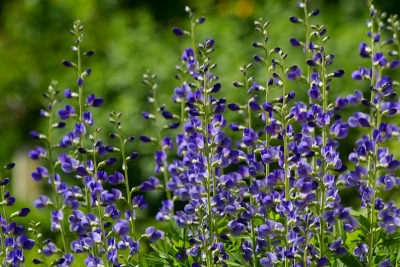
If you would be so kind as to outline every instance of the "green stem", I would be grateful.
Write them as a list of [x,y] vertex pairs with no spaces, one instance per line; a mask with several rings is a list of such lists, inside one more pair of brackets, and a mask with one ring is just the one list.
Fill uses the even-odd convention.
[[[155,118],[156,126],[158,137],[158,142],[160,150],[166,153],[166,152],[163,146],[162,145],[162,137],[160,125],[158,117],[159,116],[157,111],[158,107],[157,101],[156,90],[153,90],[153,96],[154,100]],[[170,191],[169,191],[167,187],[168,179],[168,167],[166,161],[163,161],[163,174],[164,178],[165,190],[167,197],[170,200],[172,200],[172,196]]]
[[[57,186],[55,180],[55,175],[56,175],[54,166],[53,162],[53,158],[52,137],[52,128],[54,112],[54,106],[50,111],[49,124],[48,128],[49,128],[48,132],[47,141],[49,154],[49,158],[51,177],[51,182],[53,193],[55,204],[55,208],[56,208],[58,212],[60,209],[60,205],[57,192]],[[67,245],[65,233],[64,222],[63,220],[60,221],[61,227],[60,231],[61,233],[62,241],[65,253],[69,253],[69,249]],[[54,104],[53,94],[51,100]]]

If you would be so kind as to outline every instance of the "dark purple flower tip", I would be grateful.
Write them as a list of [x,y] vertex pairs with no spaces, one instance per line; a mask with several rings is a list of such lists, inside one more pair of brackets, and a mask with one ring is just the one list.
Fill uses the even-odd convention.
[[38,265],[43,263],[42,260],[38,259],[39,258],[34,258],[32,261],[33,264]]
[[214,48],[213,47],[215,42],[213,38],[207,38],[204,44],[204,47],[208,49]]
[[272,112],[273,110],[273,105],[269,102],[264,102],[262,105],[263,109],[268,112]]
[[338,71],[333,72],[332,77],[342,77],[344,74],[345,73],[344,70],[336,70]]
[[242,128],[240,128],[241,126],[235,123],[231,123],[229,126],[229,128],[233,131],[238,131]]
[[244,84],[239,82],[235,82],[232,84],[236,87],[243,87],[244,85]]
[[258,48],[262,48],[263,46],[261,43],[257,42],[253,42],[252,45],[253,47]]
[[15,197],[11,197],[7,199],[7,201],[6,205],[8,206],[12,206],[15,202],[16,201]]
[[219,92],[221,88],[221,84],[219,83],[217,83],[214,85],[213,86],[210,91],[210,92],[215,93]]
[[359,123],[362,127],[366,127],[367,128],[371,126],[368,120],[364,118],[359,118]]
[[69,61],[65,60],[63,60],[62,63],[65,67],[75,67],[77,66],[73,63]]
[[294,16],[290,16],[289,18],[290,22],[295,23],[299,23],[300,21],[300,19]]
[[25,217],[30,213],[30,209],[28,208],[23,208],[19,211],[18,211],[16,216],[21,217]]
[[142,134],[139,138],[139,140],[145,143],[153,142],[152,141],[152,139],[150,137],[143,135]]
[[290,38],[290,40],[289,40],[291,45],[295,47],[300,46],[301,46],[300,40],[299,42],[296,38]]
[[88,69],[83,73],[85,76],[89,76],[91,74],[92,70],[93,69],[88,68],[90,69]]
[[0,186],[5,186],[9,184],[9,178],[5,178],[0,181]]
[[138,152],[134,152],[126,159],[129,160],[136,160],[138,157],[139,156]]
[[169,119],[173,119],[173,114],[171,112],[164,110],[165,111],[161,111],[163,112],[161,113],[164,118],[168,120]]
[[66,123],[64,122],[57,122],[59,123],[55,123],[51,126],[54,128],[60,128],[60,129],[65,127]]
[[129,142],[133,142],[135,139],[135,137],[133,136],[131,136],[127,138],[126,141]]
[[182,29],[178,28],[173,28],[172,32],[177,36],[183,36],[184,35],[184,31]]
[[83,177],[84,176],[89,175],[88,171],[84,168],[85,167],[80,166],[76,169],[76,171],[78,175]]
[[87,154],[88,152],[88,150],[82,147],[79,147],[78,150],[79,153],[83,154]]
[[153,119],[156,117],[154,115],[144,111],[142,113],[142,117],[146,119]]
[[253,59],[257,62],[264,62],[264,59],[261,57],[257,55],[253,56]]
[[3,167],[6,169],[13,169],[15,167],[15,163],[12,162],[10,163]]
[[378,33],[377,32],[374,36],[373,41],[374,43],[378,43],[380,40],[380,34]]
[[398,60],[394,60],[390,62],[390,67],[391,69],[395,69],[400,65],[400,61]]
[[110,158],[105,161],[106,166],[111,166],[116,164],[117,163],[117,159],[115,158]]
[[320,13],[319,9],[316,9],[312,11],[309,15],[310,16],[316,16]]
[[77,84],[78,86],[82,86],[83,82],[83,80],[80,76],[77,80]]
[[234,103],[230,103],[229,105],[228,103],[228,109],[232,111],[237,111],[241,110],[241,108],[238,104]]
[[319,65],[316,61],[312,60],[307,60],[306,63],[308,66],[315,67],[319,66]]
[[201,24],[203,24],[205,22],[206,18],[205,17],[201,17],[197,19],[196,22],[196,23]]
[[38,132],[34,131],[30,131],[30,135],[32,139],[39,140],[40,138],[40,134]]
[[85,56],[90,57],[94,55],[94,51],[93,50],[89,50],[91,51],[88,51],[82,54]]
[[169,129],[176,129],[180,126],[180,122],[173,122],[171,123],[167,126]]
[[118,135],[114,133],[110,133],[109,136],[111,139],[115,139]]

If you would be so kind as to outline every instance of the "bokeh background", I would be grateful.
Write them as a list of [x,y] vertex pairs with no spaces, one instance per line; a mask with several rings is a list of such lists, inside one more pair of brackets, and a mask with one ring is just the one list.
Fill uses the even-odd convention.
[[[0,162],[6,163],[13,159],[18,163],[12,175],[13,192],[18,196],[17,207],[30,205],[40,192],[46,191],[46,187],[36,186],[30,181],[30,172],[36,163],[27,159],[27,152],[38,144],[28,137],[31,130],[46,132],[47,121],[39,116],[39,110],[47,104],[42,94],[53,79],[57,80],[61,91],[68,88],[76,91],[76,72],[61,65],[63,59],[76,61],[76,54],[69,49],[74,43],[74,38],[68,32],[75,20],[80,19],[85,27],[86,38],[83,44],[83,50],[94,50],[96,55],[84,61],[83,68],[92,68],[92,74],[85,82],[85,94],[93,93],[104,98],[105,104],[94,112],[95,124],[92,129],[103,127],[104,142],[111,142],[107,136],[113,129],[107,118],[110,111],[123,112],[122,122],[125,134],[137,136],[143,134],[154,135],[154,125],[140,116],[142,111],[152,111],[146,101],[149,91],[142,83],[142,74],[149,70],[158,75],[159,92],[158,99],[160,103],[165,103],[170,110],[175,110],[171,98],[173,89],[181,84],[174,78],[176,65],[180,64],[179,58],[184,48],[191,46],[189,39],[174,36],[171,31],[174,26],[189,30],[189,18],[183,7],[190,6],[197,17],[206,16],[206,22],[196,28],[196,44],[210,37],[215,39],[215,52],[212,57],[218,67],[215,72],[223,86],[220,96],[228,98],[228,102],[241,102],[246,93],[232,85],[232,81],[244,81],[238,67],[253,62],[252,55],[261,53],[250,44],[254,41],[260,41],[260,35],[255,31],[253,22],[261,18],[272,23],[269,28],[269,48],[280,47],[289,54],[287,66],[294,64],[305,67],[305,57],[300,49],[290,47],[289,38],[294,36],[304,41],[304,31],[302,27],[290,23],[288,18],[292,15],[302,17],[302,10],[298,9],[294,0],[150,0],[1,0],[0,7]],[[325,24],[331,39],[326,46],[327,52],[335,55],[335,60],[331,70],[344,69],[346,73],[344,78],[333,81],[330,98],[331,102],[340,94],[343,98],[357,88],[368,94],[368,83],[352,81],[350,74],[360,66],[369,66],[370,62],[359,57],[358,48],[360,42],[367,42],[365,21],[369,12],[363,0],[310,0],[310,10],[317,8],[322,12],[319,16],[312,19],[311,24]],[[154,174],[153,152],[155,148],[136,141],[127,147],[128,151],[139,151],[140,157],[131,167],[131,185],[136,185]],[[158,202],[163,196],[157,192],[145,196],[154,205],[140,217],[150,224],[159,208]],[[378,1],[374,4],[381,10],[390,13],[400,13],[400,1]],[[350,136],[342,146],[341,151],[343,161],[353,149],[355,140],[361,134],[352,129]],[[290,83],[289,90],[295,90],[299,100],[305,100],[307,89],[304,84]],[[342,195],[345,204],[357,207],[355,192],[343,190]],[[263,68],[255,63],[249,74],[257,80],[264,81]],[[34,219],[49,223],[49,211],[40,212],[35,210],[30,216]],[[345,119],[356,110],[348,108],[341,113]],[[226,116],[230,122],[240,119],[235,113]],[[63,103],[74,103],[61,96]],[[394,77],[400,75],[397,70],[391,73]],[[73,125],[71,121],[65,129],[71,129]]]

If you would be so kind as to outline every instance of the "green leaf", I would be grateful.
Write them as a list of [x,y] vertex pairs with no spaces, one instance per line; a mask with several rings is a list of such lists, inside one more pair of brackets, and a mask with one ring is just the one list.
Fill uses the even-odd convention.
[[241,266],[245,266],[246,264],[246,263],[242,255],[240,255],[242,254],[237,252],[235,253],[228,250],[226,250],[227,255],[228,253],[229,258],[242,264]]
[[230,267],[230,266],[234,267],[238,266],[241,267],[245,265],[237,263],[235,261],[231,260],[225,260],[224,262]]
[[364,226],[368,233],[370,230],[371,226],[370,222],[364,215],[360,214],[358,217],[359,223],[360,221],[361,226]]
[[349,267],[363,267],[360,263],[355,256],[351,255],[352,254],[348,254],[345,256],[338,259],[346,266]]
[[149,265],[152,266],[156,266],[160,265],[162,266],[167,263],[167,262],[159,257],[159,254],[153,252],[148,255],[144,255],[144,257]]
[[185,238],[183,234],[183,229],[178,226],[175,219],[173,218],[170,219],[171,224],[172,232],[174,236],[177,236],[181,238],[179,239],[183,239]]

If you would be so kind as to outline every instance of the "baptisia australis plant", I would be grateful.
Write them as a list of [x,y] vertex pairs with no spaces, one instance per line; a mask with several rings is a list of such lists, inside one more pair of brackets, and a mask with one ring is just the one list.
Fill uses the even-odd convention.
[[[44,143],[29,153],[30,158],[43,162],[31,176],[36,181],[47,180],[52,192],[51,196],[42,195],[33,203],[37,209],[49,209],[51,217],[51,230],[55,235],[53,239],[43,239],[39,224],[32,222],[29,229],[35,240],[29,239],[24,230],[12,220],[16,217],[26,216],[30,210],[24,209],[7,217],[6,207],[16,201],[4,187],[10,181],[6,178],[0,182],[3,205],[1,247],[4,266],[19,266],[24,263],[23,250],[36,246],[39,253],[32,263],[44,266],[251,266],[255,267],[284,266],[304,267],[309,266],[398,266],[400,262],[399,230],[400,212],[394,201],[384,197],[385,192],[397,188],[400,183],[396,173],[400,163],[388,149],[389,140],[396,143],[399,129],[392,119],[400,108],[395,89],[398,83],[387,76],[386,70],[399,67],[399,22],[396,16],[389,16],[376,10],[371,0],[366,1],[371,13],[367,22],[369,42],[360,44],[360,56],[371,61],[351,74],[353,80],[369,82],[369,91],[354,90],[354,94],[331,99],[329,93],[336,89],[334,78],[345,76],[345,71],[333,66],[334,55],[324,47],[329,40],[325,26],[311,24],[313,18],[321,12],[317,9],[309,12],[307,0],[296,3],[303,16],[290,16],[291,22],[304,29],[304,39],[290,38],[289,43],[304,53],[297,65],[287,65],[289,56],[282,48],[274,46],[274,38],[269,38],[268,29],[271,24],[260,19],[255,22],[255,28],[261,35],[261,41],[251,43],[260,53],[252,58],[262,66],[264,75],[259,77],[252,76],[252,63],[240,67],[242,81],[234,82],[232,90],[243,89],[246,95],[244,103],[230,103],[218,96],[222,88],[215,73],[217,66],[213,61],[214,39],[209,38],[196,45],[194,29],[205,22],[205,17],[196,18],[190,8],[186,7],[190,20],[190,31],[173,28],[173,34],[191,39],[189,48],[184,49],[175,77],[179,82],[172,98],[178,108],[168,110],[166,104],[158,105],[156,75],[147,72],[142,80],[150,89],[149,103],[154,107],[141,113],[143,117],[156,125],[155,137],[140,135],[141,142],[157,145],[154,154],[156,175],[135,186],[129,184],[129,162],[138,158],[138,152],[127,152],[126,147],[135,137],[124,137],[121,120],[122,113],[111,112],[109,119],[116,131],[109,134],[110,145],[104,144],[102,128],[92,129],[94,120],[90,109],[102,107],[103,99],[86,90],[85,85],[92,69],[83,69],[83,59],[93,56],[93,51],[83,52],[83,27],[78,20],[73,27],[75,62],[64,60],[63,65],[77,72],[76,86],[64,91],[66,104],[61,105],[56,81],[52,82],[44,96],[48,101],[47,108],[39,113],[49,121],[47,134],[31,131],[31,137]],[[160,189],[165,197],[155,218],[165,225],[163,232],[150,225],[141,235],[137,230],[137,209],[147,209],[149,204],[141,193]],[[361,201],[361,209],[357,211],[343,205],[339,192],[340,187],[354,187]],[[348,133],[358,127],[363,134],[353,146],[355,150],[348,155],[339,154],[339,147],[346,143]],[[301,87],[307,87],[308,101],[304,103],[295,99]],[[237,121],[227,123],[226,113],[230,111],[241,114]],[[72,129],[56,142],[54,130],[68,128]],[[354,106],[359,109],[348,119],[340,111]],[[117,164],[122,168],[111,173],[106,167]],[[140,247],[143,239],[151,246],[146,250]],[[272,90],[280,92],[279,97],[272,98]],[[384,41],[386,30],[393,36]],[[236,133],[241,135],[240,140],[233,140]]]

